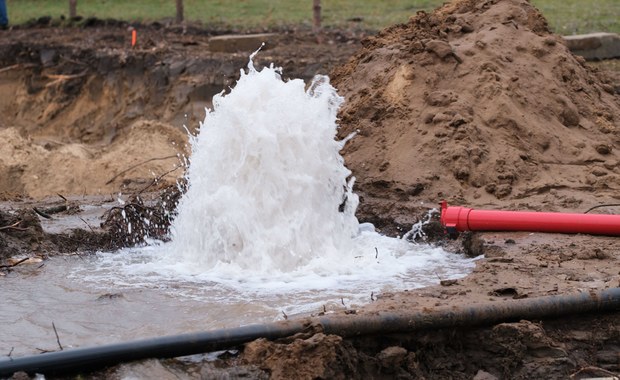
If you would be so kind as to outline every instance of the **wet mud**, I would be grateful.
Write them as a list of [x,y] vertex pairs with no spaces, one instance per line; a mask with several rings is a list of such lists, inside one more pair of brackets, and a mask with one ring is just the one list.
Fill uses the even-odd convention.
[[[367,40],[359,30],[328,31],[321,45],[309,31],[282,29],[277,43],[257,56],[258,66],[274,63],[283,67],[285,76],[309,80],[315,73],[332,74],[334,84],[347,101],[341,112],[341,138],[356,130],[359,134],[342,150],[347,165],[358,179],[356,190],[360,195],[359,221],[373,223],[389,235],[402,235],[444,197],[453,203],[486,208],[583,212],[591,206],[618,203],[620,96],[612,84],[619,74],[592,66],[571,55],[540,14],[524,0],[468,1],[460,0],[429,14],[419,13],[406,25],[394,26]],[[0,33],[0,113],[0,282],[8,279],[15,266],[38,265],[51,255],[82,254],[143,243],[145,237],[164,239],[182,186],[178,185],[190,156],[185,128],[195,134],[213,95],[233,85],[250,52],[209,52],[209,37],[222,31],[183,30],[154,25],[140,25],[138,46],[132,49],[126,24],[100,22],[83,27],[63,28],[38,25]],[[611,378],[620,374],[620,311],[536,320],[508,321],[490,326],[441,329],[350,338],[320,333],[278,341],[258,340],[217,354],[131,363],[84,375],[93,378],[262,378],[449,379]],[[369,305],[354,311],[356,315],[478,304],[620,287],[620,245],[615,237],[529,233],[466,233],[451,241],[435,220],[427,228],[426,241],[479,259],[472,274],[462,280],[438,279],[438,286],[396,293],[368,294]],[[123,210],[136,227],[144,216],[155,222],[129,231]],[[600,213],[619,213],[616,205],[596,209]],[[344,308],[333,313],[354,315]]]

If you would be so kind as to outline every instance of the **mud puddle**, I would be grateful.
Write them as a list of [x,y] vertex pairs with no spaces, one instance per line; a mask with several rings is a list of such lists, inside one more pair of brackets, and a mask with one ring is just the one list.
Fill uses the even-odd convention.
[[81,280],[76,276],[97,268],[99,259],[95,256],[83,257],[55,257],[45,261],[45,265],[38,264],[23,266],[4,278],[2,289],[5,301],[0,313],[2,323],[3,349],[17,356],[59,349],[54,330],[54,324],[61,345],[65,348],[120,342],[133,339],[192,332],[269,321],[279,318],[279,311],[271,307],[268,301],[244,302],[221,304],[217,298],[208,298],[212,291],[207,284],[203,287],[190,286],[182,282],[176,284],[176,289],[171,286],[155,283],[141,287],[124,284],[98,283]]
[[161,245],[144,248],[88,255],[56,256],[39,263],[20,265],[4,277],[2,289],[5,301],[0,313],[2,323],[3,349],[15,356],[58,350],[60,344],[64,348],[91,346],[159,336],[187,333],[276,321],[291,317],[347,311],[354,313],[356,308],[381,296],[383,292],[422,287],[437,282],[434,276],[462,277],[474,266],[472,261],[447,263],[443,268],[429,273],[416,273],[411,281],[397,285],[398,279],[383,282],[372,278],[366,281],[359,277],[345,276],[339,279],[310,276],[292,279],[275,276],[269,279],[208,279],[214,275],[179,275],[178,269],[160,267],[153,258],[161,252]]

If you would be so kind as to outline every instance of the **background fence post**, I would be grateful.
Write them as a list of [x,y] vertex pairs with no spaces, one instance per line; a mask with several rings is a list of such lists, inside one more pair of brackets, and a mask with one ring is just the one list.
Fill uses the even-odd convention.
[[184,20],[184,13],[183,0],[176,0],[176,23],[179,24],[183,22]]
[[77,0],[69,0],[69,16],[70,18],[74,18],[77,17]]
[[313,0],[313,32],[316,34],[320,32],[321,30],[321,1],[319,0]]

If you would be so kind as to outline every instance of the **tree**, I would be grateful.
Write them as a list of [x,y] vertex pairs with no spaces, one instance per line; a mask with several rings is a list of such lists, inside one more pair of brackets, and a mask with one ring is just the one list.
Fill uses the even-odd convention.
[[69,0],[69,16],[70,18],[74,18],[77,17],[77,0]]
[[183,0],[176,0],[176,23],[179,24],[183,22],[184,20],[184,13]]

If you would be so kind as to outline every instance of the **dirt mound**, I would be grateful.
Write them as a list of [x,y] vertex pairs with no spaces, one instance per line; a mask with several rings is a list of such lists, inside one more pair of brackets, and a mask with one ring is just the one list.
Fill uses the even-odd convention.
[[147,186],[157,178],[164,182],[168,179],[175,180],[178,175],[182,173],[182,168],[175,171],[183,162],[181,157],[186,154],[186,135],[178,129],[166,124],[147,121],[138,121],[124,131],[108,146],[95,146],[77,143],[62,143],[49,139],[34,139],[22,136],[15,128],[0,129],[0,175],[4,179],[0,184],[0,197],[10,198],[14,195],[27,195],[38,198],[56,194],[110,194],[120,190],[137,190],[141,187]]
[[552,210],[585,210],[590,206],[619,198],[620,172],[618,167],[620,136],[620,96],[578,57],[572,55],[559,37],[551,33],[543,16],[525,0],[458,0],[428,14],[421,11],[406,24],[392,27],[363,42],[364,47],[349,63],[335,70],[332,76],[335,85],[347,100],[341,111],[341,138],[354,131],[359,133],[344,149],[345,162],[357,178],[357,190],[361,195],[361,213],[398,222],[404,207],[412,210],[422,202],[436,203],[444,198],[454,203]]
[[245,361],[268,371],[271,379],[289,379],[293,378],[304,379],[326,378],[337,379],[351,378],[356,372],[357,357],[349,345],[345,344],[340,336],[318,333],[306,339],[297,339],[287,344],[275,343],[261,338],[246,345],[244,352]]

